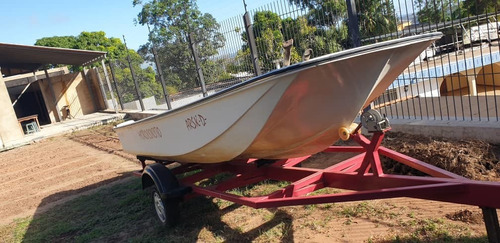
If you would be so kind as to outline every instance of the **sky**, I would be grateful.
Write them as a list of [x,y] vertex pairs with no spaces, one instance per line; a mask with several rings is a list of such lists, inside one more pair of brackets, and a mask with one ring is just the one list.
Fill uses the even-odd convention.
[[[147,42],[147,27],[135,24],[134,20],[141,9],[140,6],[133,7],[132,0],[75,0],[71,1],[65,0],[25,0],[21,1],[5,0],[0,0],[0,43],[6,43],[32,45],[39,39],[44,37],[77,35],[84,31],[104,31],[107,37],[115,37],[120,38],[125,35],[128,48],[137,50],[139,46]],[[228,18],[244,13],[243,0],[198,0],[197,4],[201,12],[212,14],[219,22]],[[251,10],[273,1],[272,0],[247,0],[247,9]]]

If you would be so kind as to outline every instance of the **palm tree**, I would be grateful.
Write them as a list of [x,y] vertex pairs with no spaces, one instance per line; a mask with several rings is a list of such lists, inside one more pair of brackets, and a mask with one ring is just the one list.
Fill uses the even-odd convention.
[[376,36],[389,33],[396,31],[397,24],[396,23],[396,17],[394,7],[392,1],[388,0],[360,0],[357,5],[359,20],[361,36],[364,38]]

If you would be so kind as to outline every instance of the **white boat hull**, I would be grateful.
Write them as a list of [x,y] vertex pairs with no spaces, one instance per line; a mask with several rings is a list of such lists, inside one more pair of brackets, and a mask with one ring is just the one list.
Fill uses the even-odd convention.
[[258,77],[186,106],[136,122],[121,124],[115,128],[126,152],[151,158],[183,162],[214,163],[237,159],[260,158],[272,159],[287,158],[313,154],[321,151],[339,139],[338,130],[351,124],[361,109],[381,94],[414,59],[433,41],[439,38],[440,34],[434,33],[370,45],[320,57]]

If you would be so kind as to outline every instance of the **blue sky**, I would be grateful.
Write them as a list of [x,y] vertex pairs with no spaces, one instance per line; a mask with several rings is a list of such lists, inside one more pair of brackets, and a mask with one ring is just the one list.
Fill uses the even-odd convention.
[[[1,28],[0,33],[0,42],[17,44],[32,45],[39,39],[43,37],[77,35],[83,31],[104,31],[108,37],[121,37],[125,35],[129,48],[136,49],[147,41],[147,28],[139,25],[135,25],[133,21],[141,7],[132,7],[132,0],[82,0],[78,1],[58,0],[25,0],[21,1],[1,0],[0,5],[1,12],[0,17]],[[211,14],[219,21],[244,13],[243,0],[197,0],[199,8],[202,12]],[[247,8],[251,10],[273,1],[274,0],[247,0]]]

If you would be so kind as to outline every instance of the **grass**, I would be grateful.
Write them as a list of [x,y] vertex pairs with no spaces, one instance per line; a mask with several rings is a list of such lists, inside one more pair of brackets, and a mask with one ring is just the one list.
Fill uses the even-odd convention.
[[447,222],[440,218],[431,218],[427,219],[411,219],[400,223],[400,226],[404,227],[408,230],[407,234],[395,236],[393,240],[395,242],[429,242],[488,242],[486,236],[473,236],[471,232],[467,227]]
[[242,187],[236,188],[229,191],[229,193],[230,193],[241,196],[249,197],[262,196],[267,195],[285,187],[289,185],[290,183],[286,181],[265,180],[260,182],[249,185]]
[[[366,238],[370,242],[384,241],[405,242],[452,242],[456,241],[463,242],[487,241],[486,236],[474,236],[469,229],[463,226],[452,224],[442,219],[421,219],[417,214],[390,204],[366,202],[345,204],[331,204],[280,208],[276,209],[255,209],[244,207],[219,199],[211,199],[204,197],[197,197],[185,202],[181,206],[181,223],[175,228],[164,228],[158,224],[149,193],[142,190],[139,178],[132,178],[112,186],[104,187],[94,193],[82,196],[58,206],[44,213],[38,213],[29,218],[18,219],[8,225],[0,226],[0,242],[165,242],[231,242],[238,241],[275,242],[280,241],[285,242],[294,241],[294,236],[300,238],[303,234],[328,236],[333,221],[344,222],[344,227],[355,227],[357,221],[366,220],[383,223],[390,222],[401,231],[395,236],[386,236],[389,238]],[[241,194],[258,194],[274,190],[279,186],[287,186],[284,182],[266,181],[247,188],[239,188]],[[338,192],[331,189],[326,189],[322,192]]]
[[31,218],[19,219],[8,225],[0,227],[0,242],[106,242],[110,241],[147,242],[193,242],[199,240],[211,242],[220,242],[240,240],[270,239],[276,236],[281,238],[289,232],[291,227],[291,219],[279,211],[275,212],[264,211],[247,208],[245,210],[257,212],[263,216],[264,226],[257,229],[245,232],[244,223],[237,227],[231,226],[223,220],[223,215],[240,207],[236,204],[226,204],[222,209],[216,201],[220,199],[210,199],[203,197],[194,198],[182,204],[181,224],[174,228],[166,229],[158,224],[149,195],[141,189],[140,179],[134,178],[120,184],[103,188],[92,194],[79,197],[44,213],[36,214]]
[[342,209],[339,214],[347,218],[356,217],[361,217],[363,216],[368,218],[383,219],[388,219],[386,218],[392,219],[401,215],[395,208],[393,205],[374,205],[369,202],[365,201],[352,206],[341,206]]
[[[149,203],[142,193],[138,179],[133,181],[115,186],[112,188],[104,188],[95,194],[82,196],[64,205],[56,210],[52,210],[40,215],[36,215],[31,219],[24,219],[16,223],[16,235],[22,235],[22,242],[44,242],[66,240],[70,240],[76,242],[86,242],[106,238],[110,235],[116,235],[123,231],[124,227],[130,227],[129,223],[144,217],[145,211]],[[20,237],[16,237],[13,241],[19,241]]]

